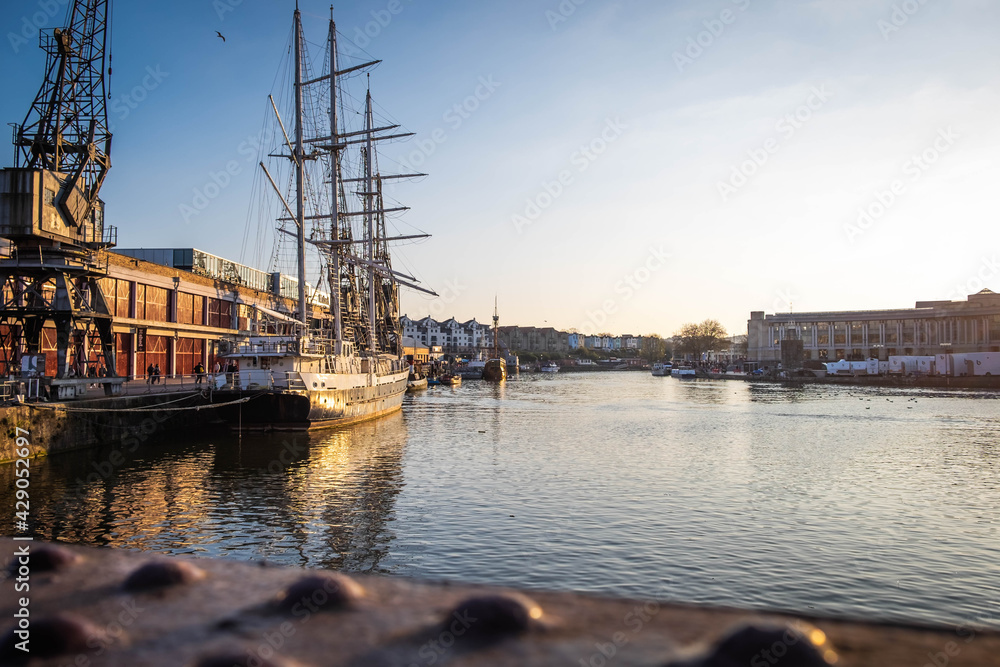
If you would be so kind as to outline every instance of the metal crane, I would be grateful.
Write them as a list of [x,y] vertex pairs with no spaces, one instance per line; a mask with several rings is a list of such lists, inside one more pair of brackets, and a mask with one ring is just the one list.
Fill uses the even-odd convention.
[[45,381],[59,398],[73,398],[84,393],[87,381],[85,365],[90,364],[90,348],[98,344],[110,379],[101,379],[107,394],[119,393],[121,381],[116,372],[112,313],[101,289],[100,279],[107,276],[106,251],[115,242],[115,229],[104,224],[104,206],[99,194],[110,167],[111,134],[106,119],[109,0],[72,0],[64,27],[40,32],[40,46],[47,54],[46,76],[22,124],[14,131],[15,167],[0,170],[0,237],[7,240],[0,261],[0,374],[32,373],[43,354],[43,332],[51,322],[56,340],[55,379]]

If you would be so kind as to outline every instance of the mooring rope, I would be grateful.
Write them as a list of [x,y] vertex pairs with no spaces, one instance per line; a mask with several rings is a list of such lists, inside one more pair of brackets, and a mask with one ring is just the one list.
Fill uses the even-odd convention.
[[81,413],[96,412],[108,413],[129,412],[146,412],[203,410],[248,402],[257,396],[247,397],[223,403],[183,407],[163,408],[158,406],[168,405],[200,394],[192,394],[176,401],[170,401],[153,406],[145,407],[116,409],[102,408],[71,408],[53,405],[49,406],[30,403],[24,405],[35,409]]

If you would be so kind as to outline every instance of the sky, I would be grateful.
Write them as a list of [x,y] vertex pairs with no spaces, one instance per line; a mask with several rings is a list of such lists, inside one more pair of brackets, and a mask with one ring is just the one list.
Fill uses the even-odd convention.
[[[340,43],[358,58],[383,59],[370,78],[378,108],[416,137],[383,146],[381,170],[426,172],[428,177],[392,185],[390,196],[412,210],[393,218],[393,231],[430,233],[432,238],[396,248],[393,262],[440,296],[403,291],[402,311],[410,316],[489,320],[497,299],[502,324],[546,326],[590,332],[672,335],[684,323],[716,318],[732,333],[745,333],[748,313],[903,308],[922,300],[961,299],[985,287],[1000,292],[999,182],[1000,4],[989,0],[877,0],[541,1],[371,0],[335,6]],[[122,247],[194,247],[270,271],[272,238],[259,224],[258,140],[287,48],[294,6],[292,0],[178,0],[168,3],[114,3],[110,118],[113,128],[112,169],[101,195]],[[21,123],[45,73],[36,31],[63,23],[65,0],[5,2],[0,10],[0,121]],[[325,41],[329,2],[300,0],[307,39],[317,52]],[[0,150],[0,166],[12,165],[13,149]]]

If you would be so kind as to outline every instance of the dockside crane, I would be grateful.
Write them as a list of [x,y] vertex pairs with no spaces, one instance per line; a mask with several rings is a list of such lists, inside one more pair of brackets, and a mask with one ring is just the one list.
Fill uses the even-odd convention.
[[[40,46],[47,55],[45,78],[23,122],[14,128],[15,167],[0,170],[0,237],[6,240],[0,264],[1,295],[0,306],[0,375],[36,374],[39,358],[56,365],[55,379],[47,382],[63,400],[84,394],[88,380],[92,345],[97,342],[108,377],[99,379],[107,394],[119,393],[122,379],[118,377],[111,311],[101,288],[100,279],[107,276],[107,250],[116,243],[116,229],[104,224],[104,205],[99,193],[110,168],[111,135],[106,110],[108,66],[108,0],[73,0],[68,7],[64,27],[40,31]],[[55,360],[43,358],[43,332],[50,323],[55,328]]]

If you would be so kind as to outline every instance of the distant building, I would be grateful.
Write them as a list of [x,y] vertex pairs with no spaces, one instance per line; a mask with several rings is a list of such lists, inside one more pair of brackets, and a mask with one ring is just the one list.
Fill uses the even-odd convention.
[[491,328],[487,325],[482,324],[473,319],[462,323],[453,318],[440,323],[429,316],[415,321],[404,314],[400,319],[404,337],[412,338],[416,342],[428,347],[440,347],[443,354],[471,354],[483,349],[489,348],[493,345]]
[[917,302],[914,308],[903,309],[766,314],[761,311],[752,311],[748,322],[747,357],[750,361],[777,363],[781,358],[781,341],[786,340],[801,340],[805,361],[861,360],[875,358],[884,361],[895,355],[929,355],[974,352],[1000,352],[1000,295],[985,289],[963,301],[935,301]]
[[569,341],[569,334],[550,327],[543,328],[531,327],[508,326],[498,328],[501,343],[513,351],[520,353],[538,353],[561,354],[566,353],[570,350]]

